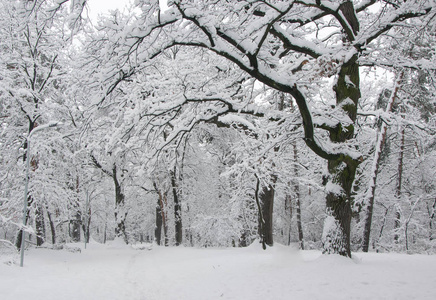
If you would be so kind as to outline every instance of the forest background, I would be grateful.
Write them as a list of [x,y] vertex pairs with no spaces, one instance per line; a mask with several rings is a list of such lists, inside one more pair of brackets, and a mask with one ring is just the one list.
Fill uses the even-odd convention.
[[[178,245],[201,247],[244,247],[258,239],[264,248],[278,242],[284,244],[296,243],[303,249],[321,249],[325,252],[351,256],[351,251],[400,251],[435,253],[436,176],[435,95],[436,3],[431,1],[170,1],[164,11],[158,1],[135,1],[130,9],[115,11],[92,22],[86,17],[86,0],[6,1],[0,3],[0,149],[0,234],[2,246],[20,248],[22,230],[29,232],[29,242],[39,246],[94,240],[104,243],[117,237],[128,243],[153,242],[167,246]],[[27,162],[30,167],[27,194],[25,188]],[[23,194],[28,204],[23,222]],[[56,127],[35,131],[55,122]]]

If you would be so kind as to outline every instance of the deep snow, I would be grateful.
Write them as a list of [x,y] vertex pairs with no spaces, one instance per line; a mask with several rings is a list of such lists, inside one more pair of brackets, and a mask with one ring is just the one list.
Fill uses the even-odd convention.
[[[175,299],[331,299],[436,299],[436,256],[396,254],[356,253],[353,259],[330,255],[323,255],[318,251],[298,251],[290,247],[278,245],[264,251],[258,243],[247,248],[203,249],[176,247],[154,247],[150,250],[138,250],[115,242],[108,245],[93,243],[84,249],[82,244],[74,245],[82,248],[80,254],[62,250],[36,249],[27,250],[23,269],[16,264],[9,265],[0,263],[0,300],[43,299],[91,299],[96,300],[125,299],[132,300]],[[3,253],[3,261],[7,260]]]

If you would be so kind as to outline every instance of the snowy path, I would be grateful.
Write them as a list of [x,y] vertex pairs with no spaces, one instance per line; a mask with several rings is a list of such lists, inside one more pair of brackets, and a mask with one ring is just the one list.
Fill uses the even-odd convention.
[[21,268],[14,266],[0,265],[0,300],[43,299],[89,299],[96,300],[127,299],[131,300],[190,299],[435,299],[436,273],[436,256],[388,254],[356,254],[354,260],[333,256],[321,256],[319,252],[313,251],[298,252],[287,247],[277,246],[265,252],[257,245],[244,249],[201,249],[156,247],[150,251],[117,246],[103,246],[95,244],[80,253],[39,249],[30,251],[26,254],[25,267]]

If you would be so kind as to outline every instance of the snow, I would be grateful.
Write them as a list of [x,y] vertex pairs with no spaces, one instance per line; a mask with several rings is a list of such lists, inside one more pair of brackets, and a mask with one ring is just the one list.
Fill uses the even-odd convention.
[[244,118],[237,115],[231,114],[226,114],[228,115],[221,116],[219,117],[219,121],[220,121],[227,124],[233,124],[231,123],[241,124],[247,127],[248,129],[255,130],[255,128],[253,124]]
[[298,251],[291,247],[277,245],[264,251],[257,242],[247,248],[235,248],[219,249],[213,248],[201,249],[181,247],[130,247],[117,242],[107,245],[103,245],[93,242],[84,249],[83,244],[68,245],[71,247],[80,247],[82,252],[70,252],[65,250],[33,249],[26,251],[24,269],[14,265],[0,264],[0,300],[31,299],[94,299],[139,299],[149,300],[158,299],[434,299],[436,256],[396,254],[357,253],[350,259],[334,255],[323,255],[318,251]]

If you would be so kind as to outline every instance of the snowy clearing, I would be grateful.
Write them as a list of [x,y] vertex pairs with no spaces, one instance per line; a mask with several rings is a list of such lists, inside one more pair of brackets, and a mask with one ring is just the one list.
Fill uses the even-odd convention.
[[322,256],[319,251],[298,251],[288,247],[277,245],[264,252],[258,244],[245,248],[209,249],[155,247],[151,250],[136,250],[131,247],[118,244],[101,245],[93,243],[85,249],[80,245],[83,251],[75,253],[64,250],[33,249],[26,252],[24,268],[3,263],[0,266],[0,300],[39,299],[139,299],[143,300],[162,299],[434,299],[434,288],[436,284],[436,256],[396,254],[356,253],[353,260],[337,256]]

